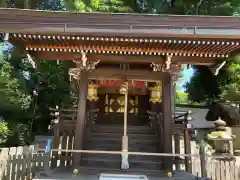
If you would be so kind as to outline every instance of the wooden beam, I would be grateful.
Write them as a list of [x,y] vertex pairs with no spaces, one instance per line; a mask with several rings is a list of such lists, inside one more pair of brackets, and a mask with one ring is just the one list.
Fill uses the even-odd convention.
[[[154,62],[160,64],[164,63],[165,59],[161,56],[138,56],[122,55],[122,56],[106,54],[87,54],[88,59],[91,60],[95,61],[96,60],[100,60],[100,62],[109,63],[149,63]],[[59,52],[32,52],[31,54],[37,58],[37,59],[48,60],[77,60],[81,58],[81,54],[79,53]],[[173,56],[171,60],[173,64],[182,64],[203,65],[211,65],[215,63],[215,61],[213,58],[199,57],[178,56]]]
[[[107,54],[87,54],[88,59],[91,60],[95,61],[96,60],[100,60],[101,62],[114,63],[145,63],[150,62],[148,63],[154,62],[159,63],[163,63],[164,61],[163,57],[159,56],[136,56],[124,55],[120,56]],[[38,59],[49,60],[77,60],[81,58],[81,54],[79,53],[59,52],[32,52],[32,55],[37,57]]]
[[[98,90],[98,94],[115,94],[117,93],[118,95],[119,91],[119,87],[100,87]],[[145,86],[145,88],[139,88],[135,87],[137,88],[129,88],[128,90],[128,94],[131,95],[146,95],[148,94],[148,90]]]
[[104,69],[103,68],[101,69],[96,69],[90,72],[89,73],[89,79],[99,79],[99,80],[103,79],[120,80],[127,79],[131,80],[131,79],[143,81],[149,81],[151,82],[158,81],[165,76],[166,73],[160,72],[153,72],[145,70],[135,70],[123,71],[119,69],[112,69],[108,68]]
[[180,64],[184,64],[199,65],[206,65],[206,66],[210,65],[215,64],[216,60],[217,59],[206,57],[202,57],[190,56],[192,57],[188,56],[173,56],[171,60],[173,62],[171,63]]

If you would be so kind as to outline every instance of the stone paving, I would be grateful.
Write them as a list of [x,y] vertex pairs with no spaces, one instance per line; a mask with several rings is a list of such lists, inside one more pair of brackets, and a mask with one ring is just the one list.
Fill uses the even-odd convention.
[[[75,176],[76,175],[72,175],[69,173],[58,173],[53,176],[49,177],[45,177],[35,178],[32,180],[51,180],[49,179],[54,180],[99,180],[99,176],[101,175],[86,175],[86,174]],[[154,177],[148,177],[147,176],[148,180],[188,180],[189,179],[184,178],[176,178]],[[192,180],[190,178],[189,180]]]
[[[68,172],[57,172],[48,177],[41,177],[37,178],[37,177],[32,180],[36,180],[71,180],[99,180],[100,174],[91,175],[89,174],[85,174],[73,175],[72,173]],[[196,178],[196,177],[188,173],[181,171],[183,172],[177,172],[175,176],[170,178],[171,177],[155,177],[147,176],[148,180],[206,180],[201,178],[197,179]],[[114,180],[116,179],[111,179]]]

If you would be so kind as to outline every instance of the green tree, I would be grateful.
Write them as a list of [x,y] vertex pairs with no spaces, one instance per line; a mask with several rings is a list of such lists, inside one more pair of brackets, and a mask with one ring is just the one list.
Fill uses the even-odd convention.
[[141,6],[143,10],[144,11],[150,13],[157,13],[162,14],[160,13],[177,14],[185,14],[192,15],[194,14],[199,15],[197,14],[206,15],[226,15],[231,16],[231,15],[239,13],[239,1],[237,0],[184,0],[172,0],[168,1],[164,0],[156,1],[158,0],[138,0],[139,4],[145,4]]
[[129,7],[129,3],[127,0],[123,1],[125,0],[65,0],[65,5],[69,11],[88,12],[97,12],[95,11],[104,12],[115,12],[113,13],[122,12],[131,12],[133,11],[131,7]]
[[10,145],[13,143],[19,145],[21,134],[24,134],[27,127],[29,117],[28,112],[32,99],[30,95],[24,90],[26,90],[21,82],[22,80],[18,77],[14,67],[11,63],[11,60],[14,59],[14,54],[12,57],[9,52],[3,51],[3,44],[1,44],[0,59],[0,100],[1,106],[0,111],[1,119],[0,123],[1,131],[1,143],[6,143]]
[[235,101],[240,102],[240,56],[238,56],[236,57],[230,61],[230,62],[227,69],[228,75],[228,79],[226,79],[226,83],[221,87],[222,92],[221,96],[224,100],[233,101],[233,102]]
[[[25,131],[30,131],[33,127],[33,132],[38,130],[47,131],[47,126],[50,122],[51,118],[49,114],[48,108],[52,106],[64,104],[65,105],[69,104],[71,100],[69,87],[68,73],[69,63],[60,63],[60,65],[53,61],[41,61],[39,64],[38,69],[34,69],[27,58],[25,53],[19,47],[11,47],[11,45],[5,43],[5,48],[1,47],[0,80],[0,101],[3,105],[0,110],[0,114],[6,122],[9,129],[7,145],[24,144]],[[15,0],[11,1],[7,0],[2,0],[0,3],[1,7],[7,7],[26,8],[56,10],[64,10],[62,1],[54,0],[46,0],[42,1],[38,0]],[[38,96],[34,96],[33,91],[38,91]],[[28,132],[28,137],[33,135]],[[15,144],[12,143],[12,140],[15,140]],[[3,53],[3,49],[7,50]]]
[[17,111],[26,110],[29,106],[31,101],[31,97],[21,89],[18,79],[13,76],[14,73],[13,70],[14,69],[9,62],[10,57],[6,54],[2,52],[1,51],[0,70],[0,88],[1,86],[0,93],[0,102],[3,106],[1,107],[1,111],[4,111],[12,108]]
[[201,102],[206,103],[210,102],[215,99],[218,98],[221,93],[220,86],[218,79],[219,78],[223,76],[223,74],[217,77],[215,76],[214,75],[208,67],[204,66],[196,66],[194,67],[195,71],[192,78],[191,78],[190,82],[187,82],[185,86],[186,86],[186,92],[188,93],[188,97],[190,101],[201,103]]
[[189,103],[188,100],[188,94],[185,92],[176,92],[176,95],[175,104],[188,104]]
[[60,62],[54,61],[41,60],[38,66],[36,73],[32,74],[32,78],[36,80],[34,89],[38,92],[36,112],[35,122],[35,131],[43,130],[47,131],[47,127],[50,123],[51,118],[50,116],[49,107],[54,107],[57,105],[60,107],[71,107],[73,104],[73,98],[71,95],[70,83],[69,80],[68,71],[71,66],[72,65],[70,61],[64,61]]
[[[237,82],[233,83],[237,78],[231,80],[231,87],[227,84],[229,83],[229,79],[232,75],[231,70],[227,70],[227,67],[232,67],[227,65],[223,67],[218,76],[214,76],[211,71],[207,67],[199,66],[194,66],[195,72],[189,83],[186,84],[186,90],[189,95],[189,100],[196,102],[210,102],[214,99],[217,99],[221,97],[229,99],[226,94],[231,94],[230,91],[235,91],[233,87],[237,88]],[[235,0],[227,1],[223,0],[219,1],[210,0],[212,1],[199,1],[201,3],[198,8],[197,14],[215,15],[228,16],[239,16],[240,12],[240,1]],[[231,66],[236,66],[237,62]],[[227,86],[228,90],[225,89]],[[227,64],[231,63],[231,61]]]
[[63,0],[0,0],[0,7],[11,8],[31,9],[37,9],[54,10],[62,10],[63,8]]

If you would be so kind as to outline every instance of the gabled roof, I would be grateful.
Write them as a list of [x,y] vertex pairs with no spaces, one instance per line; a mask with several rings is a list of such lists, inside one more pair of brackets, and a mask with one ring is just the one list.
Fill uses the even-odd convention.
[[0,9],[0,31],[3,31],[19,33],[50,33],[74,34],[89,33],[103,33],[107,34],[112,33],[122,35],[127,34],[136,35],[138,34],[152,36],[157,36],[170,34],[203,36],[204,35],[220,37],[220,36],[224,36],[224,38],[231,38],[228,36],[236,36],[237,39],[240,39],[240,17],[234,16],[190,16],[170,15],[136,14],[94,13],[61,12],[14,9],[4,9]]
[[10,9],[0,9],[0,31],[4,37],[4,33],[10,33],[9,40],[12,44],[21,46],[30,54],[40,59],[57,59],[68,60],[79,59],[79,54],[85,52],[93,59],[100,59],[107,62],[114,61],[129,62],[127,61],[138,62],[149,62],[164,63],[166,54],[172,56],[172,63],[177,64],[200,64],[209,65],[214,63],[217,58],[223,58],[235,55],[240,52],[240,17],[192,16],[166,15],[132,14],[91,13],[63,12],[38,11],[34,10]]

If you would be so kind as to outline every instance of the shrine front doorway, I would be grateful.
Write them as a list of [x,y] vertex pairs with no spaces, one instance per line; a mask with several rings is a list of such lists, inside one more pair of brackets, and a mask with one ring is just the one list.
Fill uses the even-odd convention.
[[[96,124],[120,125],[124,123],[124,96],[120,94],[101,94],[103,95],[99,95],[98,107],[99,111],[98,117],[96,121]],[[148,107],[148,96],[146,95],[128,95],[128,101],[127,105],[128,107],[127,120],[127,124],[130,125],[147,125],[148,121],[147,109]]]
[[[118,125],[124,125],[125,99],[125,95],[121,94],[119,91],[122,82],[118,81],[109,81],[112,83],[99,83],[98,92],[98,99],[95,106],[98,110],[98,115],[95,124]],[[139,126],[148,124],[148,117],[147,110],[149,107],[149,96],[147,87],[144,82],[139,82],[137,86],[135,82],[133,86],[132,80],[128,82],[127,103],[127,124],[132,125]]]

